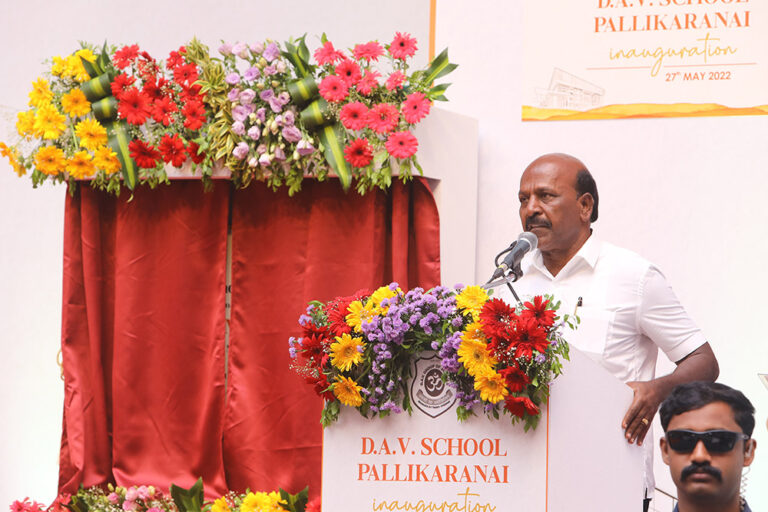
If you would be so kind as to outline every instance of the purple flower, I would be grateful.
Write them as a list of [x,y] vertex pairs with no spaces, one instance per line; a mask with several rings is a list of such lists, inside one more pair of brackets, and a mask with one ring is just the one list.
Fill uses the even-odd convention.
[[290,95],[287,91],[283,91],[278,95],[278,99],[281,104],[281,105],[285,106],[286,105],[290,102]]
[[294,347],[290,347],[289,350],[289,357],[292,359],[296,359],[297,355],[297,352],[295,348]]
[[252,103],[256,96],[256,92],[251,89],[246,89],[240,93],[239,98],[239,102],[243,105],[248,105]]
[[282,110],[283,106],[278,97],[273,96],[273,97],[268,100],[270,107],[274,113],[280,113]]
[[274,65],[270,65],[265,67],[263,71],[265,76],[270,76],[276,74],[277,71],[275,66]]
[[266,153],[267,149],[267,146],[264,144],[260,144],[257,148],[257,153],[260,155]]
[[259,157],[259,164],[262,166],[266,166],[270,165],[271,162],[271,158],[266,152]]
[[276,43],[272,42],[267,45],[263,53],[263,57],[270,63],[280,55],[280,51]]
[[258,158],[254,156],[255,157],[251,157],[248,161],[248,166],[252,168],[254,168],[258,166],[259,162]]
[[259,78],[261,74],[258,68],[256,67],[250,67],[244,72],[243,76],[244,80],[248,81],[252,81],[257,79]]
[[237,42],[232,47],[232,53],[238,56],[243,59],[247,59],[247,52],[248,48],[245,43]]
[[238,88],[234,88],[229,91],[227,96],[229,101],[234,103],[234,102],[238,101],[239,95],[240,95],[240,91]]
[[251,51],[254,55],[262,53],[264,51],[264,47],[263,43],[259,42],[257,43],[251,44],[249,47]]
[[[284,161],[286,158],[283,148],[277,147],[275,150],[275,156],[274,154],[275,160],[281,161]],[[359,351],[362,351],[362,347],[358,346]]]
[[275,66],[278,73],[283,73],[286,71],[287,67],[284,61],[281,60],[277,62]]
[[231,85],[235,85],[239,83],[240,81],[240,75],[236,72],[231,72],[225,77],[225,81],[229,84]]
[[259,94],[260,98],[264,101],[268,101],[275,96],[274,91],[270,88],[264,90]]
[[231,129],[234,134],[241,136],[245,134],[245,130],[244,123],[241,121],[236,121],[232,124]]
[[302,134],[300,130],[294,126],[287,126],[282,130],[282,134],[285,139],[290,142],[299,142],[302,138]]
[[223,43],[218,49],[219,53],[225,56],[231,55],[232,53],[232,45],[229,43]]
[[249,145],[245,142],[241,142],[233,149],[233,156],[239,160],[243,160],[247,155],[249,151]]
[[291,126],[295,124],[295,115],[293,111],[291,110],[287,110],[283,116],[283,120],[286,126]]
[[266,119],[266,110],[263,106],[255,112],[258,119],[261,123],[264,123]]
[[297,143],[296,149],[300,156],[304,156],[308,155],[314,152],[315,150],[314,146],[308,140],[302,140]]
[[299,320],[299,324],[303,326],[304,326],[308,323],[311,323],[312,319],[308,315],[304,315],[304,314],[300,316]]
[[247,136],[254,140],[258,140],[260,137],[261,133],[261,129],[257,126],[253,126],[247,130]]
[[539,364],[544,364],[542,363],[546,362],[546,356],[543,354],[540,353],[535,356],[535,362]]
[[236,121],[244,122],[248,117],[250,113],[250,109],[244,105],[236,105],[232,110],[232,118]]

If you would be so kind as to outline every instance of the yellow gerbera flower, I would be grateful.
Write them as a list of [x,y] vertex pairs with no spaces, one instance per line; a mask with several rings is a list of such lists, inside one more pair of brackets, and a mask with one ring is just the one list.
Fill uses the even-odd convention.
[[34,82],[32,84],[32,90],[29,94],[30,99],[29,104],[31,106],[40,107],[49,104],[53,98],[53,94],[49,86],[48,81],[43,78],[39,78]]
[[17,131],[20,135],[24,137],[31,136],[35,134],[35,130],[34,126],[35,120],[35,112],[32,110],[28,111],[20,112],[17,115],[17,120],[16,127]]
[[336,382],[333,387],[334,394],[342,404],[349,406],[356,407],[362,405],[363,399],[360,391],[362,387],[358,385],[355,381],[347,377],[341,376]]
[[59,112],[53,105],[47,104],[38,108],[35,116],[34,125],[34,131],[45,139],[57,139],[66,128],[66,117]]
[[240,507],[240,512],[283,512],[286,510],[279,505],[282,504],[287,504],[276,491],[268,493],[262,492],[249,492],[244,499]]
[[87,61],[92,63],[96,61],[96,56],[94,55],[90,49],[86,48],[76,51],[75,56],[79,57]]
[[81,60],[77,54],[75,54],[68,57],[67,62],[68,72],[67,74],[72,77],[79,82],[84,82],[90,79],[90,77],[86,71]]
[[215,500],[211,508],[211,512],[230,512],[231,510],[224,496],[223,496]]
[[84,178],[92,175],[95,171],[95,167],[90,155],[85,151],[79,151],[68,160],[66,165],[67,171],[71,176],[77,179]]
[[467,325],[461,336],[461,340],[472,340],[481,342],[485,343],[486,339],[480,322],[475,321]]
[[67,68],[66,61],[60,56],[55,56],[52,58],[52,62],[51,73],[52,75],[61,77],[66,72]]
[[382,316],[386,314],[389,308],[388,306],[382,308],[381,304],[383,300],[395,297],[401,291],[398,287],[396,290],[392,290],[387,286],[382,286],[375,291],[370,297],[369,302],[373,305],[372,309]]
[[456,306],[459,308],[464,309],[464,315],[473,314],[473,318],[477,318],[477,314],[488,299],[489,298],[487,292],[479,286],[475,285],[465,287],[463,291],[456,296]]
[[362,326],[363,320],[367,322],[376,316],[376,312],[374,309],[372,301],[368,301],[367,305],[363,305],[361,301],[354,301],[349,305],[348,310],[349,314],[345,318],[347,324],[353,328],[355,332],[362,333]]
[[85,119],[77,124],[75,128],[75,134],[80,140],[80,146],[94,151],[99,147],[104,146],[107,142],[107,134],[106,130],[99,122],[94,119]]
[[9,147],[4,143],[0,141],[0,155],[8,158],[10,163],[19,177],[23,176],[26,172],[26,168],[19,162],[18,158],[18,154],[14,148]]
[[65,169],[67,162],[64,152],[60,148],[53,146],[46,146],[39,149],[34,158],[36,168],[43,173],[48,175],[55,176]]
[[495,372],[494,372],[481,375],[475,378],[474,389],[480,391],[480,396],[481,400],[491,403],[497,403],[505,398],[509,393],[502,376]]
[[78,88],[79,89],[74,89],[68,93],[62,96],[61,102],[64,112],[73,117],[81,117],[87,115],[91,110],[91,105],[82,90]]
[[115,152],[110,147],[103,146],[96,149],[94,155],[94,163],[97,168],[102,170],[109,175],[119,171],[121,167],[121,164]]
[[346,333],[341,336],[335,337],[336,341],[330,345],[331,355],[331,363],[337,368],[343,371],[348,371],[353,365],[358,364],[362,361],[363,357],[362,351],[365,345],[360,339],[352,337]]
[[477,377],[486,374],[495,373],[493,367],[497,361],[489,354],[486,344],[481,341],[470,339],[462,341],[457,351],[458,361],[462,363],[470,375]]

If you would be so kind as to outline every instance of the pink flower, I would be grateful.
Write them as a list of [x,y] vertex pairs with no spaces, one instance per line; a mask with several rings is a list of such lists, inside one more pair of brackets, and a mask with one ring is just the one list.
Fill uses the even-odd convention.
[[340,52],[335,49],[330,41],[327,41],[322,47],[317,49],[314,53],[315,60],[317,61],[319,65],[334,64],[336,61],[344,59],[344,55]]
[[321,497],[317,497],[307,503],[305,510],[305,512],[321,512]]
[[353,166],[358,168],[367,166],[372,161],[373,157],[372,151],[368,140],[364,138],[359,138],[354,140],[349,144],[346,147],[344,151],[344,158]]
[[348,87],[352,86],[360,80],[361,76],[360,68],[356,62],[346,59],[335,67],[335,73],[346,83]]
[[424,94],[420,92],[414,92],[406,97],[406,100],[403,102],[402,107],[403,116],[406,121],[411,124],[417,123],[429,114],[431,104],[430,100],[426,98]]
[[379,87],[378,78],[380,77],[380,73],[372,70],[368,70],[365,74],[358,82],[356,87],[358,91],[362,94],[366,96],[370,94],[374,88]]
[[126,499],[127,500],[123,502],[122,507],[124,511],[129,512],[135,511],[137,509],[137,505],[135,501],[130,501]]
[[352,102],[345,105],[342,108],[340,112],[340,119],[345,128],[352,130],[361,130],[366,127],[368,120],[368,108],[361,102]]
[[135,501],[139,496],[138,490],[134,487],[132,487],[126,491],[125,499],[128,501]]
[[322,80],[319,86],[319,92],[323,98],[330,102],[339,102],[345,99],[348,94],[348,86],[341,78],[335,75],[329,75]]
[[11,512],[25,512],[26,508],[26,504],[22,501],[16,500],[10,506],[10,508]]
[[107,498],[111,504],[115,505],[119,503],[120,498],[118,494],[114,492],[111,492],[107,497]]
[[358,60],[366,59],[368,60],[377,61],[379,57],[384,54],[384,49],[377,41],[371,41],[364,44],[359,44],[354,47],[352,51],[354,58]]
[[368,117],[368,126],[377,133],[387,133],[393,130],[397,125],[399,117],[399,113],[396,107],[387,103],[381,103],[370,109]]
[[402,88],[402,85],[406,78],[406,76],[399,70],[392,73],[388,78],[386,82],[386,87],[390,92],[398,88]]
[[150,493],[148,488],[144,484],[137,489],[138,497],[143,500],[147,501],[150,497]]
[[390,155],[397,158],[407,158],[415,154],[418,148],[418,142],[415,136],[408,131],[400,131],[391,134],[385,144],[385,146]]
[[404,33],[396,32],[395,36],[388,49],[393,58],[404,60],[406,57],[410,57],[414,55],[417,49],[417,43],[416,39],[411,37],[409,33]]

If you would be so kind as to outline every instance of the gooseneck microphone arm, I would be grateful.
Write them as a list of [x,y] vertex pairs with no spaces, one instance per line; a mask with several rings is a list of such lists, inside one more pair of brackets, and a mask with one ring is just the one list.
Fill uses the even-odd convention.
[[[488,289],[498,286],[502,284],[506,284],[517,302],[521,302],[519,297],[510,283],[515,281],[524,275],[521,268],[521,262],[525,254],[537,248],[538,240],[534,233],[524,232],[519,235],[518,239],[496,256],[494,262],[496,269],[488,282],[483,285],[483,288]],[[499,263],[500,258],[506,254],[503,261]]]

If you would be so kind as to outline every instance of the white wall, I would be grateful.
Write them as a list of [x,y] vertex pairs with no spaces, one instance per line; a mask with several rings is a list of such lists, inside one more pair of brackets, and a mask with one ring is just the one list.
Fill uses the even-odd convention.
[[[521,172],[536,156],[553,151],[572,153],[582,159],[596,177],[600,194],[600,218],[595,226],[598,236],[643,254],[662,268],[686,307],[708,336],[721,365],[721,381],[743,391],[757,408],[755,436],[758,442],[757,457],[750,474],[747,496],[753,509],[768,509],[768,494],[763,485],[768,479],[768,393],[755,374],[768,372],[768,342],[761,316],[768,281],[767,198],[768,188],[768,116],[746,117],[521,123],[523,1],[487,0],[472,3],[459,0],[438,0],[436,47],[450,46],[451,60],[461,65],[452,76],[448,108],[480,119],[479,200],[476,280],[483,281],[491,273],[493,256],[520,233],[516,196]],[[669,489],[669,478],[663,465],[657,472],[657,480]]]
[[[320,35],[325,31],[338,49],[375,39],[388,44],[396,31],[407,32],[419,40],[419,50],[413,64],[422,68],[427,62],[429,26],[429,3],[394,0],[383,3],[331,0],[316,2],[290,0],[207,2],[203,0],[108,2],[76,0],[61,2],[27,0],[18,2],[3,2],[3,13],[0,17],[0,68],[4,73],[0,85],[0,140],[7,140],[15,122],[15,112],[26,108],[30,83],[48,67],[41,63],[52,56],[77,50],[80,39],[95,43],[138,44],[159,59],[196,36],[215,50],[220,40],[254,42],[268,37],[281,41],[307,33],[310,49],[318,48]],[[56,357],[60,341],[64,187],[33,189],[28,179],[17,179],[4,158],[0,164],[0,373],[3,385],[0,394],[0,409],[3,419],[0,429],[0,509],[26,496],[49,504],[55,496],[58,476],[58,448],[60,440],[63,393]]]

